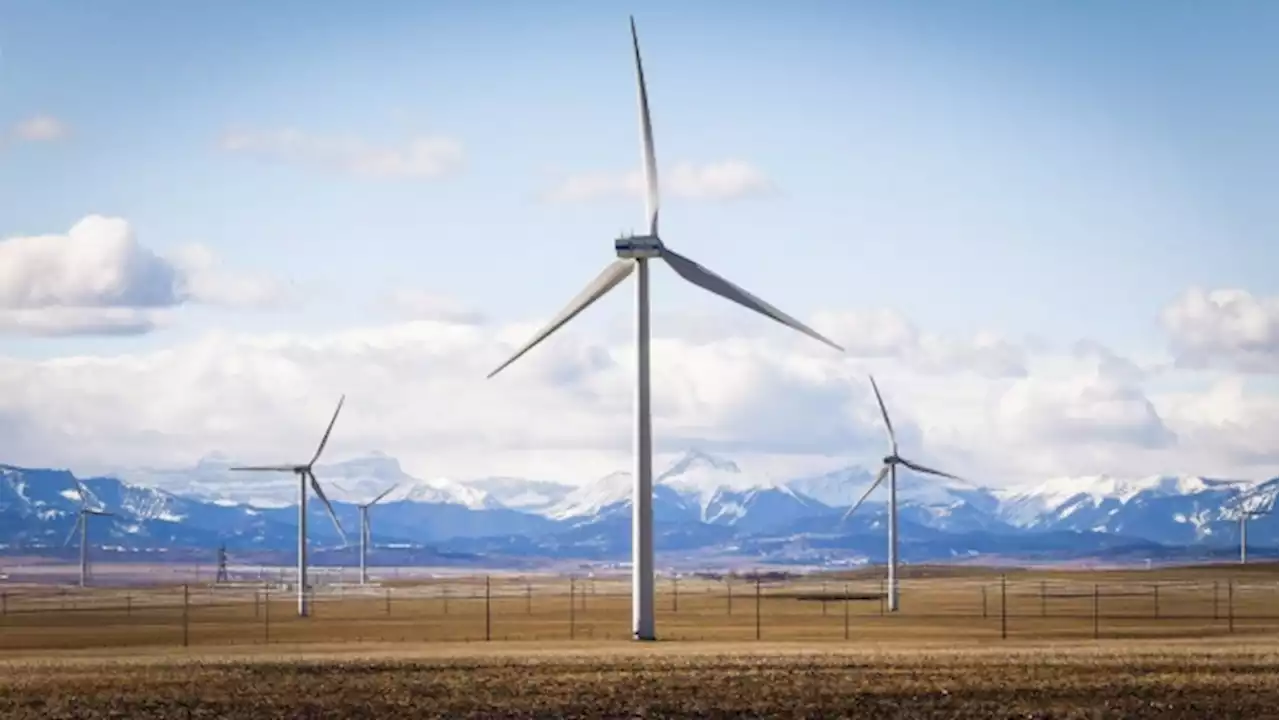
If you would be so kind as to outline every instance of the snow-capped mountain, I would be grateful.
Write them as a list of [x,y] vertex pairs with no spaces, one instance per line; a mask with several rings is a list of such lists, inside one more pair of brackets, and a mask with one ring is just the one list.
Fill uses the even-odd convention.
[[[908,559],[935,559],[992,552],[1066,558],[1091,553],[1231,552],[1239,540],[1238,507],[1275,512],[1277,479],[1258,482],[1185,476],[1051,478],[1019,487],[993,489],[903,472],[898,475],[903,552]],[[470,479],[414,478],[393,457],[375,454],[316,468],[350,539],[358,524],[355,504],[395,487],[370,513],[375,544],[426,544],[446,552],[537,558],[568,557],[622,559],[629,555],[632,479],[628,472],[613,473],[581,487],[509,477]],[[818,475],[779,479],[728,457],[692,450],[657,470],[654,492],[655,532],[659,551],[806,558],[811,561],[883,558],[887,491],[877,490],[853,516],[842,522],[841,515],[874,479],[866,468],[851,466]],[[187,471],[152,471],[84,480],[90,505],[113,511],[116,517],[96,519],[90,535],[93,542],[142,547],[215,546],[290,549],[296,541],[296,479],[284,474],[227,473],[228,459],[209,456]],[[53,548],[71,528],[79,502],[70,472],[0,466],[0,544]],[[318,546],[342,547],[342,541],[319,503],[310,503],[311,540]],[[1275,515],[1250,519],[1250,545],[1273,549],[1280,539]],[[163,489],[137,480],[139,476],[165,483]]]
[[574,486],[549,481],[531,480],[513,477],[486,477],[460,481],[465,485],[483,492],[503,507],[539,514],[543,514],[562,500],[573,490]]
[[[734,461],[692,449],[654,478],[654,514],[656,523],[691,522],[735,527],[745,530],[763,530],[809,516],[830,514],[831,508],[816,500],[793,491],[786,484],[743,472]],[[633,482],[631,472],[616,472],[571,492],[559,503],[548,509],[547,516],[557,520],[576,520],[576,525],[588,524],[619,516],[631,517]]]

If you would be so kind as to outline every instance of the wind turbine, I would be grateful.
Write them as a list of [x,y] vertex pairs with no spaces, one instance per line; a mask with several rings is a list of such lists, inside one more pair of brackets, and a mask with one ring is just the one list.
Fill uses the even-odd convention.
[[289,464],[261,466],[230,467],[231,471],[276,472],[289,472],[298,475],[299,482],[298,589],[298,615],[305,618],[308,614],[307,581],[307,486],[309,481],[311,487],[324,504],[327,512],[345,545],[347,542],[345,534],[334,510],[314,475],[313,468],[324,450],[345,400],[345,395],[340,398],[339,403],[314,455],[310,461],[304,464]]
[[359,563],[360,571],[360,585],[367,585],[367,566],[366,557],[368,547],[372,546],[371,537],[371,527],[369,521],[369,509],[380,501],[399,485],[395,484],[386,489],[367,503],[356,505],[359,511],[360,527]]
[[887,605],[890,612],[898,611],[898,592],[897,577],[898,555],[897,467],[900,465],[918,472],[958,480],[963,480],[957,476],[921,465],[900,456],[895,433],[880,392],[873,376],[868,376],[887,430],[891,448],[891,453],[883,458],[883,465],[876,478],[861,498],[847,510],[841,519],[842,523],[864,502],[874,489],[888,477],[889,481],[888,552],[887,575]]
[[650,392],[650,338],[649,259],[661,259],[686,281],[801,332],[838,350],[842,348],[790,316],[710,270],[664,245],[658,233],[659,196],[655,154],[646,87],[634,19],[630,18],[637,81],[643,172],[645,181],[647,234],[621,236],[613,243],[617,257],[558,314],[528,342],[487,377],[492,378],[635,272],[637,276],[635,303],[636,365],[634,448],[633,524],[632,533],[633,569],[632,606],[634,640],[655,640],[654,613],[654,563],[652,501],[652,438]]
[[88,507],[85,490],[79,479],[72,476],[80,502],[80,507],[77,513],[77,520],[64,542],[64,547],[68,544],[78,531],[80,535],[80,555],[79,584],[82,588],[88,585],[88,540],[87,536],[88,516],[112,516],[113,513],[98,509]]
[[1247,564],[1247,522],[1249,518],[1266,515],[1269,512],[1265,510],[1244,510],[1243,505],[1244,501],[1241,496],[1237,503],[1238,507],[1237,512],[1237,518],[1239,525],[1240,549],[1240,564]]

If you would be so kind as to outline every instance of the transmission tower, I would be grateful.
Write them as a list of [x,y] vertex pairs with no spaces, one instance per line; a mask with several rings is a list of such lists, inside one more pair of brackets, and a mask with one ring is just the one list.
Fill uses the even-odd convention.
[[225,545],[221,545],[218,550],[218,560],[215,584],[227,583],[230,582],[227,566],[227,557]]

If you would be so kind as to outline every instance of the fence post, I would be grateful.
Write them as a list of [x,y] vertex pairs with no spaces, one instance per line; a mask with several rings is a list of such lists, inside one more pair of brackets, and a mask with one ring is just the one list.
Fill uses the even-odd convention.
[[885,613],[886,598],[885,593],[885,582],[883,578],[879,582],[879,613],[882,617]]
[[391,609],[392,603],[391,590],[389,587],[385,589],[384,597],[385,613],[387,616],[391,616]]
[[756,640],[761,640],[761,586],[759,573],[757,572],[755,580],[755,598],[756,602],[755,623]]
[[490,577],[486,574],[485,581],[485,641],[488,642],[491,638],[491,592]]
[[442,584],[442,588],[441,593],[443,605],[443,614],[448,616],[449,606],[449,588],[447,584]]
[[270,641],[270,592],[269,587],[264,590],[263,612],[264,622],[264,645],[269,645]]
[[1156,620],[1160,618],[1160,608],[1159,593],[1160,587],[1158,583],[1153,585],[1153,616]]
[[254,617],[256,621],[260,616],[260,595],[261,591],[255,589],[254,594]]
[[1046,594],[1046,581],[1041,580],[1040,585],[1040,594],[1041,616],[1043,618],[1047,617]]
[[843,611],[843,639],[847,641],[849,638],[849,598],[848,583],[844,583]]
[[1227,594],[1228,606],[1228,624],[1230,633],[1234,633],[1234,580],[1228,580],[1228,590]]
[[183,588],[183,647],[189,647],[189,586],[184,583]]
[[131,616],[131,608],[132,604],[131,599],[131,593],[126,593],[126,616]]
[[822,615],[825,617],[827,614],[827,592],[828,588],[826,579],[822,583],[822,602],[821,600]]
[[7,615],[7,592],[0,592],[0,615]]
[[988,619],[988,610],[987,587],[984,582],[980,587],[981,591],[982,609],[982,619]]
[[673,592],[672,601],[672,613],[678,613],[678,577],[672,577],[672,584]]
[[570,638],[571,640],[575,639],[575,602],[574,598],[575,594],[575,578],[570,575],[569,604]]
[[526,582],[526,614],[531,616],[532,612],[532,587],[530,582]]
[[1001,639],[1007,639],[1007,623],[1006,600],[1006,577],[1003,573],[1000,577],[1001,585]]
[[1094,586],[1093,609],[1093,637],[1095,640],[1099,639],[1100,596],[1099,587],[1096,583]]
[[1213,584],[1213,619],[1216,621],[1220,619],[1219,606],[1219,582],[1215,580]]
[[726,585],[727,611],[727,616],[732,616],[732,603],[733,599],[731,578],[726,575],[725,580]]

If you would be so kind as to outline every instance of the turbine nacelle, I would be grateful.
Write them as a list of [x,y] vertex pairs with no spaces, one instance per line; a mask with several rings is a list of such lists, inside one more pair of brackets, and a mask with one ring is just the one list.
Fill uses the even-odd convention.
[[662,257],[664,250],[663,242],[656,235],[633,236],[621,237],[615,240],[615,249],[618,257],[624,259],[650,259]]

